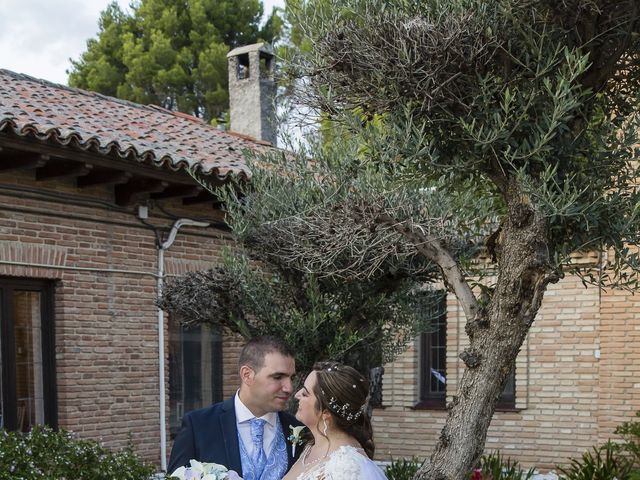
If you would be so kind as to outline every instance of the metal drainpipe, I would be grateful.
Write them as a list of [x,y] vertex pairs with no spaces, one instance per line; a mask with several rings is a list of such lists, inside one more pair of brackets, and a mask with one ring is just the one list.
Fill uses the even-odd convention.
[[[160,440],[161,470],[165,472],[167,468],[166,427],[165,402],[165,359],[164,336],[164,311],[158,307],[158,335],[159,357],[159,387],[160,409]],[[158,247],[157,296],[160,298],[162,291],[164,275],[164,252],[169,249],[174,242],[179,229],[184,226],[202,227],[203,228],[208,227],[210,223],[197,221],[186,218],[181,218],[174,222],[167,240]]]

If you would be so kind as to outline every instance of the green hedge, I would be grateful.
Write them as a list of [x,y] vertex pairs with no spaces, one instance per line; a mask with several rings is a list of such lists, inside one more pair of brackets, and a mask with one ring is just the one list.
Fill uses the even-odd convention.
[[69,432],[53,430],[47,427],[36,426],[30,433],[10,432],[0,429],[0,479],[25,480],[148,480],[155,471],[155,467],[146,464],[136,455],[131,444],[123,450],[115,452],[101,446],[95,441],[75,439]]

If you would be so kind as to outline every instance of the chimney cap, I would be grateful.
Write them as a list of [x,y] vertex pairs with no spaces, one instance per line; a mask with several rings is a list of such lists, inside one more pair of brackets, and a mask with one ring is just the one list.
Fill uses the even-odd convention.
[[244,54],[255,51],[259,51],[270,55],[274,55],[273,49],[269,43],[263,42],[254,44],[248,45],[236,48],[232,50],[227,54],[227,58]]

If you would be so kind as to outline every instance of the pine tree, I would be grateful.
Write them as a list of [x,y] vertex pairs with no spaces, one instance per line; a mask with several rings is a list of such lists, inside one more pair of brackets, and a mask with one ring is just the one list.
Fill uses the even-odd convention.
[[274,41],[281,25],[277,9],[272,13],[263,29],[258,28],[264,9],[259,0],[143,0],[132,6],[132,14],[125,14],[114,1],[101,13],[98,37],[87,42],[87,49],[77,61],[73,60],[69,78],[70,85],[145,104],[154,104],[195,115],[208,121],[216,119],[228,109],[228,80],[226,55],[231,48],[260,41]]

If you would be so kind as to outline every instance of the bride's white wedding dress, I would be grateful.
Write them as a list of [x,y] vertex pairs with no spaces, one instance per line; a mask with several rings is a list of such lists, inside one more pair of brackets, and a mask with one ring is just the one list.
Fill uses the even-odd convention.
[[296,480],[387,480],[387,478],[379,467],[367,457],[361,449],[357,449],[351,446],[341,446],[330,455],[328,459],[313,466],[298,476]]

